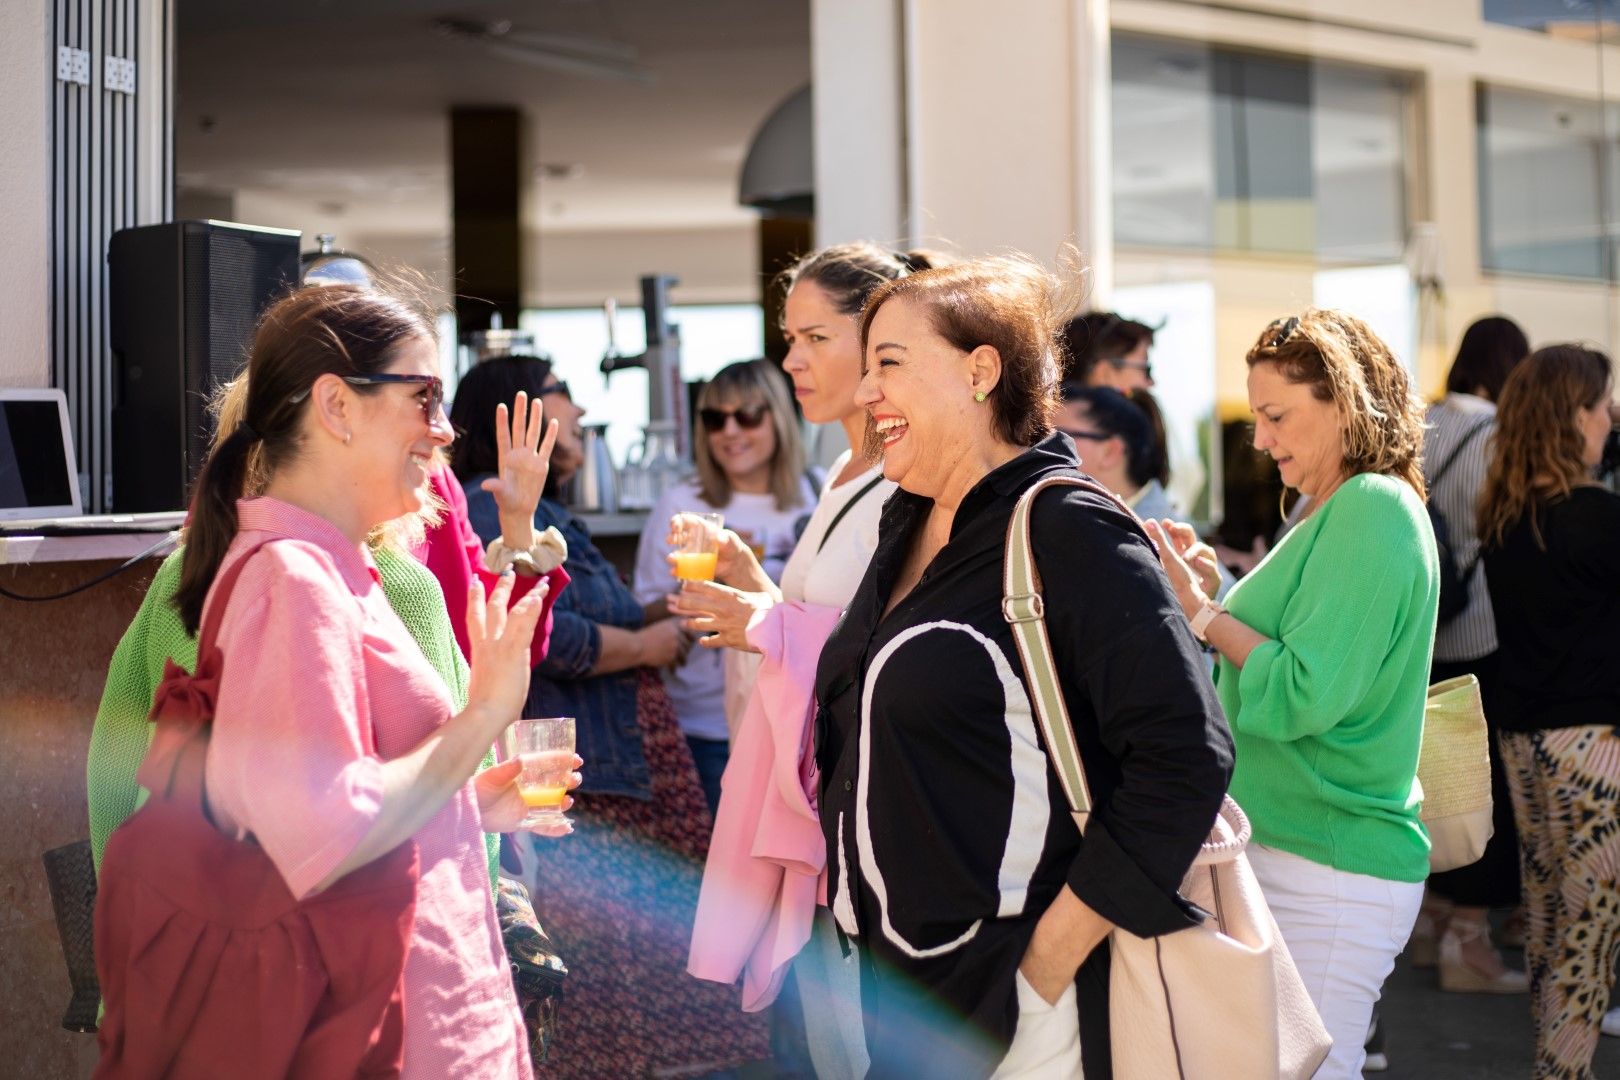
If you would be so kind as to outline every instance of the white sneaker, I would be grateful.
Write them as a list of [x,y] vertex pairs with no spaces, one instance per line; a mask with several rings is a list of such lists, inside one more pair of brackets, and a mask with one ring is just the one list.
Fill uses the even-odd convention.
[[1603,1035],[1620,1037],[1620,1006],[1609,1010],[1603,1017],[1600,1028]]

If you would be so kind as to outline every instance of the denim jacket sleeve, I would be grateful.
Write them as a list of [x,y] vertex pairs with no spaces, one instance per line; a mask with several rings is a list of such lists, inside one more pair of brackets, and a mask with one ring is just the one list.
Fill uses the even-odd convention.
[[586,676],[597,664],[601,651],[601,630],[595,623],[573,612],[555,607],[548,651],[545,657],[534,669],[535,674],[555,679],[572,679]]

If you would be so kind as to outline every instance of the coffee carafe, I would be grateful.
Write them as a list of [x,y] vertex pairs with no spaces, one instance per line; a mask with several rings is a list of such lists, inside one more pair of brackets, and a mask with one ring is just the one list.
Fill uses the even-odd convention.
[[569,484],[569,504],[575,511],[587,513],[615,513],[619,507],[616,478],[605,437],[608,424],[582,425],[582,463]]
[[688,470],[680,459],[676,438],[676,424],[671,421],[652,421],[645,429],[643,441],[632,452],[620,474],[621,506],[624,510],[650,510],[666,488],[682,480]]

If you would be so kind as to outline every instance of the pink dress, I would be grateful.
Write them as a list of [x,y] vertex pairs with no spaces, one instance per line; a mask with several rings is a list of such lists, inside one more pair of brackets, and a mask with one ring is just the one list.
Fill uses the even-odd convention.
[[[351,543],[328,521],[270,497],[238,502],[239,532],[226,556],[227,565],[248,548],[272,538],[245,567],[219,633],[225,660],[207,763],[211,802],[224,819],[255,836],[297,897],[309,893],[348,854],[373,825],[381,807],[381,762],[407,753],[452,716],[449,691],[389,606],[369,554]],[[474,788],[470,780],[415,836],[422,862],[415,925],[405,973],[405,1077],[531,1077],[532,1071],[495,913]]]

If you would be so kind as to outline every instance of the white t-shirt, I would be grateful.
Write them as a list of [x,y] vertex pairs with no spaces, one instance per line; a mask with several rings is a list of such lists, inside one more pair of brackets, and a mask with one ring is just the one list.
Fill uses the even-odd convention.
[[[815,495],[808,480],[801,480],[801,504],[783,511],[777,508],[774,495],[734,493],[728,506],[712,508],[702,500],[697,482],[689,480],[664,491],[650,512],[639,542],[633,587],[637,601],[646,604],[678,590],[679,586],[666,559],[669,550],[666,540],[670,518],[680,511],[717,509],[724,516],[725,526],[765,549],[764,568],[772,580],[779,580],[786,560],[795,543],[795,523],[808,513]],[[728,740],[725,656],[732,651],[693,647],[683,665],[661,674],[684,733],[698,738]]]
[[[785,600],[810,603],[842,610],[847,607],[860,583],[878,543],[879,524],[883,506],[897,486],[891,481],[882,479],[880,466],[873,466],[838,487],[831,486],[849,460],[852,452],[846,450],[832,466],[820,497],[800,539],[782,573],[780,584]],[[829,535],[828,530],[843,509],[858,497],[858,501],[849,509]]]

